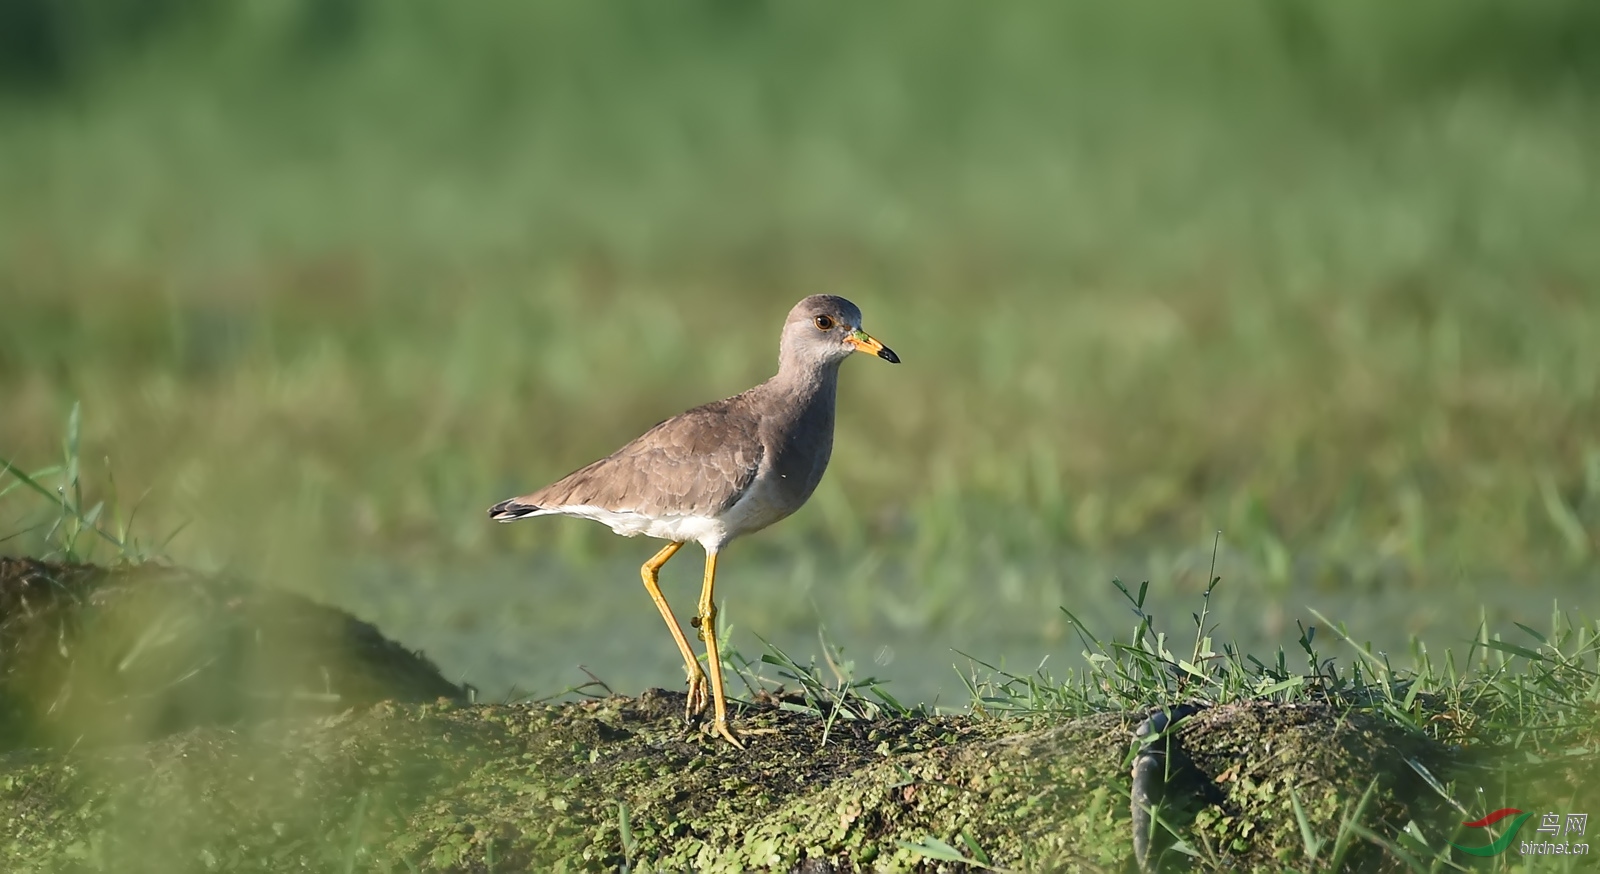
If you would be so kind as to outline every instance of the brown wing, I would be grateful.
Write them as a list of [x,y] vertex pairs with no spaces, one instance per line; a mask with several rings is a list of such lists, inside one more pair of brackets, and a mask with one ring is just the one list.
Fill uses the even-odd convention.
[[707,404],[664,421],[609,456],[592,463],[527,496],[514,499],[515,505],[551,509],[575,505],[595,506],[613,511],[660,515],[718,515],[730,507],[755,478],[764,454],[757,423],[737,397]]

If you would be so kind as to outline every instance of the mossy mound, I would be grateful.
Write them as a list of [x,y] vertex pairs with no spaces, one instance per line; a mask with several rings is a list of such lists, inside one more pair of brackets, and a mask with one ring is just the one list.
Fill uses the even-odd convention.
[[[0,720],[9,746],[0,749],[0,871],[17,872],[694,870],[743,871],[963,870],[962,857],[1013,870],[1119,870],[1131,867],[1130,746],[1143,712],[997,719],[975,716],[819,717],[797,697],[764,693],[736,715],[749,749],[739,751],[684,724],[682,694],[665,692],[556,705],[472,705],[428,663],[347,614],[289,595],[157,566],[106,569],[0,559]],[[1160,819],[1176,828],[1202,869],[1265,871],[1324,867],[1338,854],[1342,869],[1406,870],[1407,839],[1427,855],[1461,834],[1461,815],[1430,782],[1460,781],[1453,795],[1515,798],[1579,813],[1600,807],[1600,769],[1591,755],[1511,763],[1446,747],[1363,705],[1309,699],[1300,703],[1252,702],[1200,709],[1170,730]],[[1152,858],[1170,870],[1192,861],[1158,834]],[[1426,699],[1406,718],[1425,721]]]
[[[241,729],[201,728],[142,745],[75,753],[14,752],[0,760],[0,818],[14,825],[11,841],[0,841],[0,868],[10,871],[400,871],[663,870],[725,871],[962,870],[964,863],[939,861],[913,846],[933,838],[1017,870],[1111,870],[1125,867],[1131,854],[1127,756],[1135,716],[1109,714],[1077,720],[998,720],[969,717],[894,718],[832,723],[766,703],[745,708],[740,722],[750,749],[738,751],[684,726],[681,694],[655,691],[642,696],[553,706],[380,705],[333,717],[287,720]],[[1205,850],[1211,867],[1275,871],[1306,866],[1305,844],[1291,795],[1327,851],[1347,821],[1390,837],[1414,820],[1428,835],[1450,834],[1450,815],[1405,762],[1409,758],[1444,780],[1459,770],[1456,756],[1373,717],[1328,706],[1260,704],[1214,707],[1181,724],[1175,735],[1191,761],[1188,775],[1169,790],[1170,815],[1193,821],[1191,841]],[[1383,846],[1355,837],[1345,865],[1358,870],[1401,870],[1401,861]],[[1369,787],[1372,797],[1359,816],[1353,810]]]
[[346,613],[293,594],[155,564],[102,567],[0,557],[0,749],[146,740],[202,724],[230,724],[296,714],[334,713],[382,700],[429,701],[442,697],[464,699],[464,689],[444,679],[432,664]]

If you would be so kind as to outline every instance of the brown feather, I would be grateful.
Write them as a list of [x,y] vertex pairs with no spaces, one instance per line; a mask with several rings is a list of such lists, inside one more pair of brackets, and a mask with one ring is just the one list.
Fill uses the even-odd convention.
[[529,495],[513,499],[516,504],[548,509],[584,504],[616,512],[635,512],[647,515],[717,515],[732,505],[755,478],[764,454],[757,419],[747,414],[749,393],[707,404],[666,420],[608,456],[598,460]]
[[853,349],[845,338],[860,326],[860,311],[849,301],[829,295],[815,295],[800,302],[790,311],[780,343],[780,369],[773,378],[739,395],[703,405],[662,422],[608,456],[583,467],[531,494],[501,502],[489,510],[492,518],[503,521],[583,506],[652,518],[703,517],[722,519],[749,492],[752,502],[725,519],[729,527],[721,541],[765,527],[797,510],[813,493],[829,462],[832,447],[838,367]]

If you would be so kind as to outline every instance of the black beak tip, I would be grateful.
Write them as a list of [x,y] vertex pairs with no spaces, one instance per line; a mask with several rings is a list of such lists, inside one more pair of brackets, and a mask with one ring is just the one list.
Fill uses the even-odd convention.
[[899,358],[889,347],[885,347],[877,352],[877,356],[891,363],[896,364],[901,363]]

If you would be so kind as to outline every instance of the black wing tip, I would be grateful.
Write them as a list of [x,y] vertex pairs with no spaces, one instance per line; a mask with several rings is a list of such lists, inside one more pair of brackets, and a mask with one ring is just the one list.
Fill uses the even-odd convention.
[[505,522],[521,518],[539,512],[542,508],[536,505],[523,503],[517,499],[510,499],[499,503],[489,508],[488,513],[492,520]]

